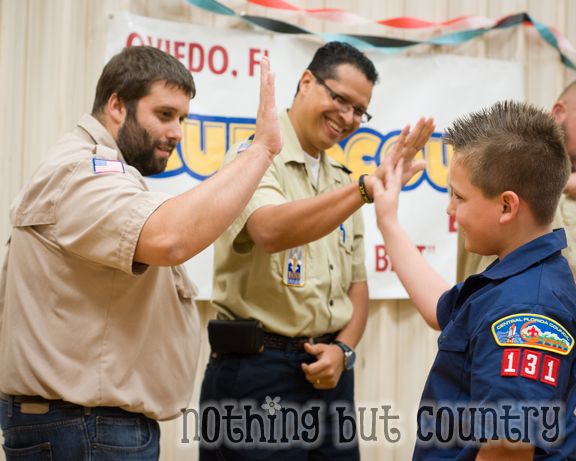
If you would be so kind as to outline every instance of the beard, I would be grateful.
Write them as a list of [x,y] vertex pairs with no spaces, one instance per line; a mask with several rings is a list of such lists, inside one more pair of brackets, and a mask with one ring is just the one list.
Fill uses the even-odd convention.
[[162,142],[158,140],[154,140],[150,134],[136,119],[135,115],[129,111],[123,124],[120,128],[118,134],[117,144],[123,156],[127,163],[135,168],[144,176],[148,176],[161,173],[166,169],[168,158],[160,158],[155,155],[155,149],[160,148],[171,152],[175,148],[175,143],[168,141]]

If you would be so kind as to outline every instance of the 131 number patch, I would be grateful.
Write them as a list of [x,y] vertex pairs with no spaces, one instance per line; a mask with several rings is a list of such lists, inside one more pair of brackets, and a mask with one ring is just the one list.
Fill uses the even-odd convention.
[[553,386],[557,386],[560,364],[560,359],[541,352],[525,349],[513,348],[508,348],[503,350],[501,369],[501,376],[520,376],[534,380],[538,380],[542,382]]

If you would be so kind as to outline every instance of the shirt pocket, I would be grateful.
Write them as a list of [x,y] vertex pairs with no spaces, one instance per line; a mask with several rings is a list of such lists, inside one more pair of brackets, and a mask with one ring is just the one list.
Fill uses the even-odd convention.
[[349,220],[340,225],[337,229],[338,239],[338,259],[337,263],[339,266],[337,269],[340,276],[340,283],[343,292],[347,293],[352,280],[353,264],[353,243],[354,239],[353,232],[353,227]]
[[455,334],[454,329],[452,332],[446,331],[438,338],[438,345],[437,372],[442,382],[442,392],[451,400],[458,400],[461,395],[469,395],[470,391],[469,368],[470,368],[469,351],[469,342],[467,336],[460,334]]
[[192,300],[197,296],[198,292],[197,288],[188,277],[186,272],[183,266],[176,266],[172,268],[176,290],[178,294],[180,301],[186,304],[192,304]]

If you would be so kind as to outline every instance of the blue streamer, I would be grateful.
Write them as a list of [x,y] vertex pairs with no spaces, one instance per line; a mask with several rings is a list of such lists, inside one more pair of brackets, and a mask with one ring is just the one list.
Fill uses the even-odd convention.
[[441,45],[456,46],[478,37],[491,30],[518,26],[525,22],[531,23],[538,32],[542,39],[558,51],[562,64],[571,69],[576,70],[576,65],[562,51],[558,45],[558,41],[549,27],[531,17],[526,13],[520,13],[508,16],[492,27],[460,31],[443,35],[427,40],[405,40],[387,37],[357,35],[351,34],[315,33],[279,20],[255,16],[240,15],[231,9],[214,0],[185,0],[190,4],[213,13],[236,17],[248,23],[276,33],[304,34],[317,35],[328,41],[336,40],[348,43],[359,48],[366,48],[387,53],[393,53],[402,52],[406,48],[418,45]]

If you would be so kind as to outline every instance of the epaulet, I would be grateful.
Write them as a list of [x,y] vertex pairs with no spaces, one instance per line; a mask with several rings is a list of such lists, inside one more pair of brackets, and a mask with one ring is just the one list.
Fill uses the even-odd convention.
[[335,160],[329,156],[324,151],[324,155],[326,155],[326,157],[331,166],[342,170],[349,175],[353,172],[349,169],[343,164]]
[[92,150],[93,157],[101,158],[109,160],[118,160],[118,151],[112,148],[110,148],[100,144],[95,144]]
[[344,165],[338,162],[334,162],[333,165],[338,168],[339,168],[349,175],[352,174],[352,170],[351,170]]

